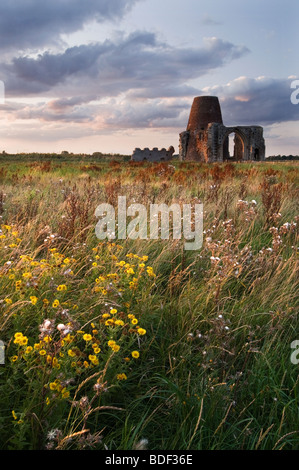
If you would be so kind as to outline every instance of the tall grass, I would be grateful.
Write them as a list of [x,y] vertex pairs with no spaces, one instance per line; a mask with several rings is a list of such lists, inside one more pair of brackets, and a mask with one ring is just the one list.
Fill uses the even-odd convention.
[[[2,225],[0,279],[0,339],[5,342],[6,364],[0,369],[1,449],[137,449],[146,438],[148,449],[298,449],[298,365],[291,363],[291,342],[298,339],[298,163],[275,163],[204,165],[193,163],[149,164],[110,162],[6,161],[0,171],[0,213]],[[95,235],[95,208],[102,202],[117,204],[117,195],[127,196],[127,203],[204,203],[204,243],[201,251],[185,252],[182,240],[127,240],[99,243]]]

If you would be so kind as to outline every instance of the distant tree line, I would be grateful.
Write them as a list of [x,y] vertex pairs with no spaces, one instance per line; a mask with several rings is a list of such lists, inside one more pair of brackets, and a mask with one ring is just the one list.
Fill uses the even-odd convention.
[[272,161],[280,161],[299,160],[299,156],[297,154],[296,156],[292,155],[279,155],[275,156],[270,156],[265,160]]
[[131,155],[127,155],[116,153],[117,154],[109,153],[103,153],[98,151],[91,154],[81,153],[77,153],[69,152],[65,150],[60,153],[51,153],[35,152],[27,153],[23,152],[17,153],[7,153],[4,149],[0,155],[1,160],[8,158],[35,160],[80,160],[84,159],[89,160],[101,160],[106,161],[111,159],[116,160],[127,160],[131,158]]

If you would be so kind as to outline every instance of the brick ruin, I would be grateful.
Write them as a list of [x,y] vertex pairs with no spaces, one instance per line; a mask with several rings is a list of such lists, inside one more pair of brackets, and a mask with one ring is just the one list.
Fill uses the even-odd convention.
[[135,148],[131,159],[134,161],[148,161],[153,162],[168,161],[172,159],[174,152],[174,147],[172,146],[167,150],[163,148],[159,150],[158,148],[153,148],[151,151],[149,148],[145,148],[142,150],[139,148]]
[[[254,125],[252,126],[234,126],[226,127],[223,123],[220,105],[218,98],[213,96],[199,96],[194,99],[191,109],[188,123],[186,131],[182,132],[180,136],[179,150],[180,160],[211,162],[236,161],[261,161],[265,159],[265,142],[263,136],[263,127]],[[234,150],[232,155],[230,155],[229,148],[229,136],[234,133]]]

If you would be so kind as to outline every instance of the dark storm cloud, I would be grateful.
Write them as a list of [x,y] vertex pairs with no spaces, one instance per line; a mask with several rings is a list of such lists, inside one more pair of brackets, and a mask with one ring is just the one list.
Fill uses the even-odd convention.
[[183,48],[176,48],[158,40],[155,34],[147,32],[136,32],[127,36],[123,36],[116,41],[107,40],[102,43],[88,44],[69,48],[60,53],[45,52],[35,58],[27,56],[14,57],[11,62],[2,65],[7,94],[17,96],[52,91],[56,88],[57,93],[61,92],[65,96],[67,86],[68,93],[90,94],[91,90],[99,96],[115,96],[130,89],[133,97],[135,89],[136,97],[181,96],[194,94],[195,89],[186,85],[186,81],[203,75],[214,69],[221,67],[227,63],[248,53],[248,49],[216,38],[206,38],[203,47]]
[[276,123],[290,121],[295,121],[299,119],[299,107],[292,104],[290,99],[292,90],[291,85],[292,79],[276,79],[264,77],[254,78],[241,77],[224,86],[219,86],[204,90],[210,94],[216,95],[220,97],[223,116],[226,124],[229,125],[237,123],[247,125],[253,124],[270,125]]
[[13,49],[18,50],[23,50],[29,48],[39,48],[51,44],[60,42],[60,35],[66,33],[71,33],[81,29],[87,21],[95,20],[99,22],[110,20],[119,19],[140,0],[53,0],[49,1],[33,0],[1,0],[0,5],[0,50],[7,50]]

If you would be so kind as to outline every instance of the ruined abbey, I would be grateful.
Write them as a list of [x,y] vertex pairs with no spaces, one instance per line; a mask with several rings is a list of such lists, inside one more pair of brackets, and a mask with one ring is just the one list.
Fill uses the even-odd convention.
[[[213,96],[199,96],[194,99],[191,109],[188,123],[186,131],[182,132],[180,136],[179,152],[180,160],[186,160],[208,162],[239,161],[246,161],[251,160],[260,161],[265,159],[265,142],[263,136],[263,127],[254,125],[252,126],[234,126],[226,127],[223,123],[220,105],[218,98]],[[229,136],[234,134],[234,149],[231,155],[229,149]]]
[[[230,161],[260,161],[265,160],[265,143],[263,135],[263,128],[257,125],[247,126],[233,126],[227,127],[223,124],[222,115],[219,99],[214,96],[199,96],[194,99],[191,109],[186,131],[179,134],[179,156],[181,161],[217,162]],[[155,148],[135,149],[132,156],[132,161],[149,161],[153,162],[162,161],[168,161],[173,158],[174,150],[172,145],[168,150]],[[233,136],[233,150],[230,148],[229,141],[230,136]]]

